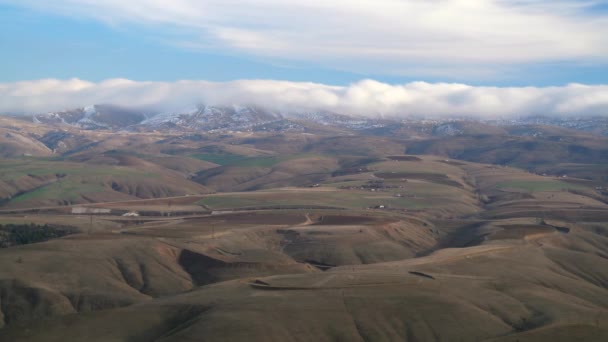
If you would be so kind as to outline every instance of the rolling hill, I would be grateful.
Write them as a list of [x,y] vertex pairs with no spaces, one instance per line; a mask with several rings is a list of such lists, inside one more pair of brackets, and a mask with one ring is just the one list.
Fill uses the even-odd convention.
[[[604,340],[608,335],[608,198],[605,168],[605,137],[578,130],[538,125],[494,126],[479,122],[401,123],[393,128],[314,124],[298,123],[310,131],[196,130],[185,132],[174,127],[154,130],[80,126],[84,118],[102,122],[119,118],[101,111],[118,109],[95,106],[89,113],[74,112],[74,122],[36,123],[21,119],[1,118],[0,211],[0,241],[11,240],[0,249],[0,341],[139,341],[226,340],[483,341]],[[224,114],[239,118],[227,110],[210,115],[222,122]],[[263,122],[268,113],[256,113]],[[347,119],[336,114],[334,122]]]

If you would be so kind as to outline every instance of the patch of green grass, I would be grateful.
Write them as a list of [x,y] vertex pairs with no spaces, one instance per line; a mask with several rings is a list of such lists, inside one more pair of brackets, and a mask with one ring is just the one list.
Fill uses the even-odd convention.
[[204,153],[202,154],[195,154],[190,156],[190,157],[210,162],[220,165],[224,166],[225,165],[229,165],[243,160],[247,158],[243,156],[238,155],[226,154],[208,154]]
[[228,154],[198,154],[191,156],[198,159],[207,161],[223,166],[253,167],[271,167],[275,165],[284,160],[284,158],[280,157],[273,156],[267,157],[247,157],[238,155]]
[[199,154],[191,155],[191,157],[202,160],[211,162],[223,166],[253,167],[271,167],[277,164],[285,161],[314,156],[311,154],[300,154],[285,156],[275,156],[249,157],[232,154],[204,154]]
[[561,181],[506,181],[497,184],[495,188],[502,189],[517,189],[532,192],[554,191],[558,191],[570,189],[580,189],[585,187],[573,184],[569,184]]
[[[118,182],[136,182],[144,178],[157,178],[161,175],[151,172],[144,172],[129,168],[120,166],[90,165],[68,162],[14,159],[0,163],[0,181],[13,182],[17,184],[25,184],[21,189],[31,189],[36,186],[41,186],[34,190],[26,192],[13,198],[9,203],[26,203],[32,201],[50,201],[54,200],[75,202],[81,200],[83,195],[107,191],[104,185],[114,180]],[[41,178],[38,180],[27,180],[28,176]]]
[[11,161],[6,161],[0,164],[0,179],[7,181],[13,180],[27,175],[42,176],[59,174],[80,176],[89,177],[112,176],[125,176],[148,177],[153,177],[157,175],[150,172],[143,172],[125,167],[115,166],[88,165],[66,162],[62,162],[23,160],[15,160]]
[[79,199],[82,194],[87,194],[99,192],[103,192],[105,190],[103,186],[99,184],[81,183],[73,182],[62,180],[37,189],[23,194],[13,198],[11,202],[16,203],[24,202],[32,200],[65,200],[74,201]]

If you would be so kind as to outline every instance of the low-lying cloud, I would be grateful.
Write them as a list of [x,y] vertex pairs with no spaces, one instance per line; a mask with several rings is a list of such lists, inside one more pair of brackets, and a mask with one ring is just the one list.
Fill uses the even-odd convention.
[[49,79],[0,84],[0,113],[25,114],[35,114],[77,108],[95,104],[111,104],[155,112],[180,112],[201,104],[212,105],[252,105],[278,111],[305,110],[310,111],[327,111],[360,116],[421,117],[468,117],[490,118],[535,115],[558,116],[608,116],[608,85],[591,85],[573,84],[557,87],[481,87],[452,83],[438,83],[414,82],[401,85],[393,85],[366,79],[348,86],[333,86],[321,84],[266,80],[246,80],[227,82],[189,81],[165,82],[139,82],[123,79],[112,79],[96,83],[76,79],[64,80]]

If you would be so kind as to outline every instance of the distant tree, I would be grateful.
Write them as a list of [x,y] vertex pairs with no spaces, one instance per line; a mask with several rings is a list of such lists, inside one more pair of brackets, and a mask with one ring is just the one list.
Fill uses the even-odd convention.
[[60,226],[51,226],[47,224],[41,225],[37,225],[33,223],[27,224],[10,224],[0,225],[0,247],[4,248],[13,246],[42,242],[76,233],[78,231],[72,227]]

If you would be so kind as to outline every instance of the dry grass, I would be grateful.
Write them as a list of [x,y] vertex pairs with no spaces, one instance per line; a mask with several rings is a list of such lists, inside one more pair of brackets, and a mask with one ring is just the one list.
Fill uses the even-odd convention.
[[[57,208],[0,215],[0,223],[66,224],[82,233],[44,242],[0,250],[0,341],[112,341],[253,340],[376,341],[413,340],[482,341],[605,340],[608,317],[608,210],[601,193],[596,191],[603,168],[587,168],[576,162],[567,168],[596,179],[592,182],[544,177],[515,168],[448,160],[444,157],[402,155],[406,142],[385,137],[272,134],[196,135],[188,136],[153,133],[118,134],[65,130],[58,158],[5,158],[1,166],[0,197],[24,192],[3,204],[8,207],[64,204]],[[562,145],[527,144],[531,138],[498,135],[482,137],[457,137],[411,143],[409,147],[449,155],[460,150],[472,161],[512,158],[527,165],[541,153],[555,153],[542,158],[566,158]],[[69,215],[70,202],[120,211],[171,212],[171,216]],[[33,134],[23,138],[53,142],[52,129],[25,123],[18,126]],[[194,155],[239,155],[238,164],[220,166],[190,157]],[[569,143],[600,150],[601,140],[574,136]],[[471,134],[486,128],[466,123],[462,128]],[[208,188],[233,192],[204,195]],[[0,138],[0,154],[3,146],[13,146]],[[23,149],[37,147],[24,140]],[[532,152],[517,155],[526,145]],[[574,193],[564,189],[583,186]]]

